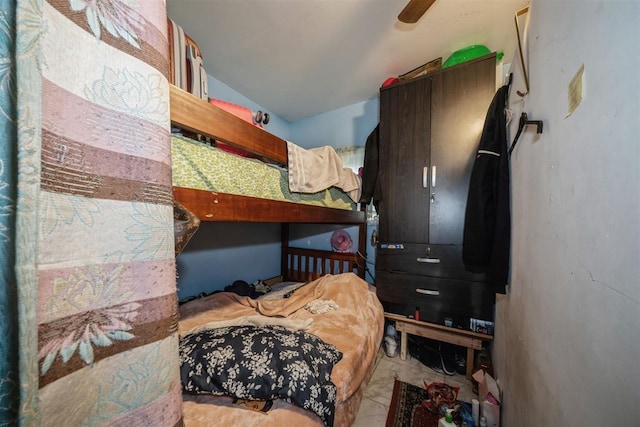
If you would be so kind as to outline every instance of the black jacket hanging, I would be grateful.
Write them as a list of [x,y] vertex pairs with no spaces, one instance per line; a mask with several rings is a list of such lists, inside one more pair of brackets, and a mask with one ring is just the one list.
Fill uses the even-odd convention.
[[378,180],[379,158],[378,143],[379,145],[379,123],[369,135],[367,138],[365,146],[365,154],[363,167],[362,184],[362,190],[359,202],[362,203],[368,204],[372,202],[377,211],[380,198],[380,183]]
[[486,273],[487,280],[494,285],[496,293],[505,293],[505,287],[508,282],[510,249],[510,183],[509,162],[507,149],[505,108],[507,104],[509,86],[505,85],[496,92],[487,113],[481,138],[472,171],[466,208],[463,243],[463,262],[468,271],[479,273]]

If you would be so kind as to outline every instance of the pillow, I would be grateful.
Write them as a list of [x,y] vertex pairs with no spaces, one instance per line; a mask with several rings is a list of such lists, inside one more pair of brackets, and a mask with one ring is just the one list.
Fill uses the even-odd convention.
[[183,336],[180,343],[181,379],[184,392],[202,394],[227,395],[242,399],[263,400],[282,399],[299,407],[313,411],[321,418],[326,426],[332,426],[335,411],[336,389],[330,378],[333,367],[342,357],[342,353],[334,346],[326,343],[317,337],[302,331],[292,331],[280,326],[227,326]]

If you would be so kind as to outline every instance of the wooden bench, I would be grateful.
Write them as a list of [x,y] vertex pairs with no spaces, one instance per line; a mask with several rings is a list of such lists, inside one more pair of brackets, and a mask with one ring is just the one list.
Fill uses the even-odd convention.
[[403,316],[385,312],[385,318],[395,322],[397,331],[401,333],[400,358],[406,361],[407,351],[407,334],[415,335],[468,348],[467,349],[466,372],[467,379],[471,380],[471,378],[474,362],[474,350],[481,350],[483,341],[491,341],[493,336],[455,328],[448,327],[433,323],[419,321]]

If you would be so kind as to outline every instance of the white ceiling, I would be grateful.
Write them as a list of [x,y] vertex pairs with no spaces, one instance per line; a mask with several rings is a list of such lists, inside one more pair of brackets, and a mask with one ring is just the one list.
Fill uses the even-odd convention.
[[408,0],[166,0],[169,17],[184,28],[185,32],[195,40],[202,52],[207,73],[286,120],[291,122],[375,97],[381,85],[388,77],[402,74],[438,57],[445,61],[453,51],[475,44],[483,44],[493,51],[504,51],[506,60],[511,60],[517,42],[514,17],[516,11],[527,5],[528,0],[438,0],[416,24],[402,24],[396,18]]

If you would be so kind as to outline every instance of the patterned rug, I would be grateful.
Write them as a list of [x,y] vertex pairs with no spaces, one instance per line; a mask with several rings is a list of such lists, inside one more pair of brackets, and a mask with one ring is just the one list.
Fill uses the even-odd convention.
[[438,423],[438,416],[422,406],[422,402],[428,398],[427,392],[424,387],[418,387],[401,381],[395,380],[392,398],[386,422],[386,427],[437,427]]

